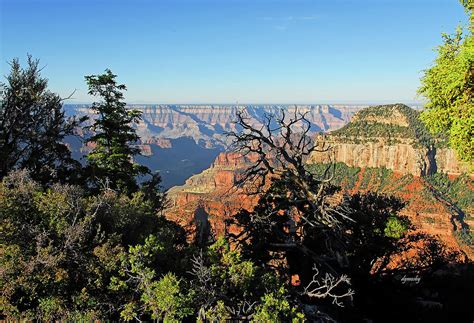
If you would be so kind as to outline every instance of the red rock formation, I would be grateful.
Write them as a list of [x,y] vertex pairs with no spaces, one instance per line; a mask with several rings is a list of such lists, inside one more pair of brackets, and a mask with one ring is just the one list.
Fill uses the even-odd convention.
[[[438,200],[428,192],[427,184],[422,177],[413,176],[413,177],[397,172],[393,172],[387,181],[389,185],[383,185],[374,178],[365,189],[361,189],[360,181],[366,169],[362,169],[359,175],[359,181],[354,188],[346,191],[350,193],[373,191],[389,195],[393,195],[398,197],[407,202],[407,206],[399,214],[407,216],[415,227],[413,233],[418,232],[424,232],[438,237],[450,247],[456,250],[462,250],[466,252],[470,259],[474,259],[474,251],[471,247],[465,246],[460,246],[458,241],[454,238],[454,229],[453,222],[457,222],[445,204]],[[456,227],[460,227],[459,222]]]
[[[199,174],[193,176],[182,186],[173,188],[168,193],[172,203],[165,213],[167,217],[189,228],[190,232],[193,232],[194,214],[198,206],[202,206],[208,215],[212,227],[215,234],[220,235],[224,234],[224,221],[235,214],[241,208],[251,210],[257,203],[259,197],[253,196],[249,197],[240,189],[234,188],[234,184],[244,169],[251,163],[252,159],[233,153],[222,153],[216,159],[212,167]],[[406,201],[407,205],[401,214],[408,216],[418,231],[424,232],[438,236],[449,246],[457,250],[461,249],[465,251],[470,258],[474,258],[474,251],[470,247],[460,246],[453,233],[453,221],[456,222],[446,205],[439,201],[429,194],[426,183],[423,178],[396,172],[391,173],[390,178],[383,183],[380,179],[372,177],[362,189],[362,183],[366,170],[362,169],[359,174],[359,178],[352,189],[346,191],[350,193],[372,191],[397,196]]]
[[168,191],[168,196],[170,200],[170,207],[166,209],[165,215],[169,218],[188,228],[190,232],[193,232],[193,227],[194,215],[198,207],[202,207],[209,217],[209,221],[214,232],[218,235],[223,235],[225,230],[224,221],[235,213],[238,209],[246,209],[251,210],[256,203],[258,198],[257,196],[250,197],[241,189],[233,187],[244,169],[248,166],[252,159],[235,153],[221,153],[210,168],[200,173],[189,178],[183,186],[174,187]]
[[[404,137],[398,129],[390,138],[373,137],[369,138],[356,138],[355,142],[339,141],[330,137],[324,139],[334,147],[334,161],[344,163],[349,166],[362,168],[354,185],[349,188],[349,193],[373,191],[397,196],[406,201],[407,205],[402,214],[409,217],[418,230],[439,236],[447,245],[457,249],[461,248],[473,259],[474,251],[471,247],[460,246],[454,236],[454,230],[461,227],[458,219],[452,215],[448,205],[430,193],[429,186],[420,175],[430,173],[434,168],[454,175],[466,170],[455,158],[452,152],[445,148],[434,151],[429,151],[421,145],[415,143],[415,139]],[[202,205],[208,214],[211,225],[218,235],[224,233],[224,221],[240,208],[251,209],[257,202],[257,196],[248,197],[242,190],[233,188],[242,171],[255,161],[251,158],[233,153],[221,153],[210,168],[188,179],[183,186],[173,188],[168,192],[173,205],[165,212],[168,217],[182,224],[192,226],[194,213],[198,205]],[[365,117],[365,121],[405,128],[412,120],[407,117],[405,107],[387,106],[387,112],[378,117],[360,113]],[[377,178],[374,173],[367,179],[366,167],[391,169],[390,178]],[[324,163],[328,161],[327,155],[315,153],[306,162],[311,163]],[[356,121],[360,122],[362,117],[356,116]]]

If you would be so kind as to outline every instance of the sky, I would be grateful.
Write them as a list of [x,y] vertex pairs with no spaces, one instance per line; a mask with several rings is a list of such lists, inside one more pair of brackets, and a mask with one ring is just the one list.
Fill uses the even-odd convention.
[[24,64],[28,53],[39,59],[43,68],[42,75],[48,78],[50,89],[65,97],[75,90],[71,103],[85,103],[95,101],[87,93],[84,76],[101,73],[109,67],[127,87],[126,100],[130,103],[337,103],[410,102],[423,100],[416,93],[423,70],[429,67],[435,57],[434,48],[440,44],[442,32],[452,33],[458,24],[466,24],[467,19],[462,7],[456,0],[139,0],[0,0],[0,70],[3,78],[9,71],[8,62],[17,56]]

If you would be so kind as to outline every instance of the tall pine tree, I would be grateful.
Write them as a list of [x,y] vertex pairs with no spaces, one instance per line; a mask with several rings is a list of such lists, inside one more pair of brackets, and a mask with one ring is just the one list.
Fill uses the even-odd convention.
[[123,93],[126,89],[125,85],[116,83],[116,76],[108,68],[104,74],[84,76],[89,89],[88,94],[102,98],[100,102],[93,102],[92,108],[98,115],[94,122],[89,128],[94,133],[87,142],[95,143],[95,148],[87,155],[90,184],[96,189],[106,184],[113,189],[117,189],[129,194],[138,190],[137,176],[146,174],[150,172],[148,168],[134,162],[132,158],[140,153],[139,148],[135,146],[139,138],[131,124],[140,120],[141,116],[141,111],[127,109],[123,97]]

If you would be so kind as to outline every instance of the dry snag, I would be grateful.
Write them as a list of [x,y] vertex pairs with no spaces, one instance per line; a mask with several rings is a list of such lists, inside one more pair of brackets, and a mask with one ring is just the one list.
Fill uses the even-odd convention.
[[307,204],[308,212],[300,213],[299,217],[307,224],[314,227],[319,226],[333,227],[339,225],[341,218],[349,219],[341,208],[332,208],[326,201],[325,189],[334,176],[334,163],[329,163],[322,177],[317,177],[307,169],[306,160],[313,152],[331,154],[331,147],[323,142],[318,142],[312,137],[311,124],[306,117],[306,113],[299,113],[296,108],[293,113],[281,109],[278,115],[265,114],[261,123],[256,125],[243,109],[236,113],[236,123],[241,131],[228,132],[227,135],[232,138],[232,146],[233,150],[245,156],[251,156],[256,162],[246,170],[237,184],[241,187],[246,187],[250,194],[259,194],[263,193],[269,182],[276,179],[284,179],[292,194],[287,194],[288,203],[296,205],[303,203]]

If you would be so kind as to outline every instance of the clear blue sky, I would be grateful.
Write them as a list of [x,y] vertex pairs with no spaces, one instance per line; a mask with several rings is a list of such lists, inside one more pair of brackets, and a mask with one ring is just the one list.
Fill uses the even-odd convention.
[[464,12],[458,0],[157,0],[1,0],[1,73],[7,75],[9,67],[6,62],[17,56],[24,62],[27,52],[38,58],[46,67],[42,74],[50,79],[50,88],[64,96],[76,88],[75,102],[90,102],[84,81],[84,75],[101,73],[105,68],[110,68],[128,88],[126,99],[132,103],[235,103],[306,103],[337,102],[414,101],[422,70],[430,65],[435,55],[433,50],[441,41],[440,32],[453,32],[457,24],[467,22]]

